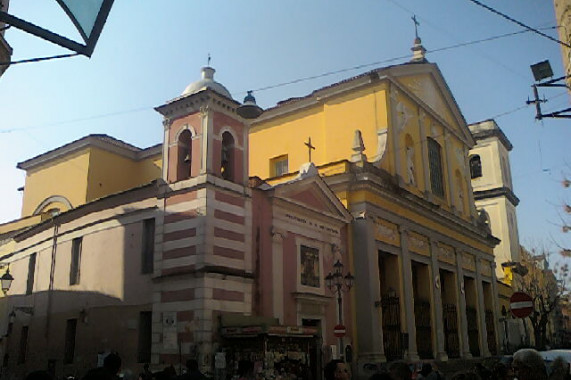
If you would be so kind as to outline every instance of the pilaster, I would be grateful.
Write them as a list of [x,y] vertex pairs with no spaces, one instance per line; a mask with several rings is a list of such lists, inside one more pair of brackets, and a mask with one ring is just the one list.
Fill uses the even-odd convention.
[[500,319],[499,298],[497,283],[496,270],[496,264],[494,260],[490,262],[492,277],[492,281],[491,285],[492,291],[492,301],[494,317],[494,327],[496,346],[496,352],[500,352],[500,336],[499,325],[498,323]]
[[213,135],[213,119],[212,115],[213,111],[209,106],[204,106],[200,108],[200,112],[202,125],[202,142],[201,163],[200,172],[201,174],[212,173],[213,171],[212,149],[213,143],[212,139]]
[[162,177],[165,182],[168,182],[169,156],[169,151],[170,141],[169,136],[170,128],[172,125],[172,120],[167,118],[163,118],[163,126],[164,130],[163,137],[162,162]]
[[459,325],[460,349],[462,357],[468,359],[473,357],[470,351],[468,332],[466,308],[466,300],[464,282],[464,277],[462,265],[462,256],[460,252],[456,251],[456,266],[457,294],[457,298]]
[[283,280],[284,276],[283,269],[284,268],[283,261],[283,240],[286,236],[288,232],[274,227],[272,230],[272,265],[273,309],[273,316],[278,319],[280,324],[284,324],[284,314],[283,285]]
[[391,125],[390,132],[392,136],[392,147],[391,151],[393,158],[394,162],[395,172],[399,185],[403,185],[403,178],[401,157],[398,140],[399,136],[398,135],[399,132],[397,116],[398,92],[394,85],[391,85],[390,93],[391,105],[390,109],[391,111],[390,115]]
[[408,349],[404,359],[411,361],[418,361],[419,359],[416,340],[416,329],[414,309],[414,298],[412,276],[412,271],[410,253],[408,247],[408,232],[406,228],[399,226],[399,230],[401,239],[401,254],[399,257],[400,272],[403,276],[400,276],[400,286],[401,290],[400,295],[402,307],[403,305],[404,313],[401,312],[401,319],[402,325],[406,326],[406,333],[408,333]]
[[440,271],[438,259],[438,248],[435,241],[431,239],[430,242],[431,264],[430,266],[431,290],[432,319],[435,332],[433,335],[433,341],[435,340],[435,359],[441,361],[448,361],[448,356],[445,350],[445,339],[443,317],[443,312],[441,286]]
[[485,316],[485,308],[484,295],[481,272],[481,260],[477,257],[475,258],[476,280],[476,286],[478,314],[479,328],[479,337],[482,356],[486,357],[490,356],[487,338],[487,332]]
[[424,181],[424,189],[423,189],[425,193],[430,193],[430,173],[428,156],[427,147],[426,140],[427,142],[427,136],[426,131],[424,127],[424,122],[426,115],[424,111],[421,108],[419,111],[419,119],[418,123],[420,140],[420,152],[422,159],[422,166]]
[[453,153],[451,151],[450,134],[445,128],[444,133],[444,153],[443,162],[446,166],[448,190],[445,195],[448,200],[448,205],[449,203],[454,210],[456,208],[455,204],[454,197],[456,193],[456,185],[454,182],[454,177],[452,171],[452,165],[450,164]]

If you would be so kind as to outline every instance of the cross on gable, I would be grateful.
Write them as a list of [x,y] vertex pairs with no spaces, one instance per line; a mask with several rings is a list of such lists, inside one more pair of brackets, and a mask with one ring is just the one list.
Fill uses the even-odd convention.
[[418,26],[421,24],[417,21],[416,16],[417,15],[414,15],[410,18],[413,20],[415,28],[415,37],[418,38]]
[[304,146],[305,144],[308,148],[309,163],[310,162],[312,162],[311,155],[311,151],[317,149],[312,145],[311,141],[311,137],[309,137],[307,142],[304,142]]

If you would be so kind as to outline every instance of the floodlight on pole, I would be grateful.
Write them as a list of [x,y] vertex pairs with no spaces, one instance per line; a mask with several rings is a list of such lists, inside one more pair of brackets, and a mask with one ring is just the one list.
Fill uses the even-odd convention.
[[[534,104],[536,109],[536,119],[540,120],[547,117],[552,118],[571,118],[571,107],[565,109],[544,114],[541,109],[541,103],[544,103],[548,100],[539,98],[538,87],[564,87],[571,91],[570,86],[565,83],[565,81],[570,75],[559,77],[554,79],[546,80],[545,79],[553,77],[553,72],[550,64],[548,60],[546,60],[530,66],[533,75],[536,82],[532,86],[534,99],[525,101],[527,105]],[[557,83],[561,81],[564,83]]]
[[546,61],[539,62],[529,67],[531,68],[535,81],[539,82],[547,78],[551,78],[553,77],[553,73],[549,60],[544,60]]

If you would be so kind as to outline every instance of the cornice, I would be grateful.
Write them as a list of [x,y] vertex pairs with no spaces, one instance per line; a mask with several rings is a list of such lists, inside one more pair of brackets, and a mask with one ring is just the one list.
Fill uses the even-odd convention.
[[156,154],[160,154],[162,149],[160,144],[149,148],[143,149],[137,147],[107,135],[101,134],[89,135],[57,148],[17,164],[17,168],[24,170],[29,170],[63,157],[90,148],[98,148],[136,161]]
[[[391,202],[403,208],[412,209],[424,217],[444,226],[449,229],[463,234],[467,234],[472,238],[479,241],[484,244],[492,247],[499,243],[499,240],[483,230],[451,213],[444,210],[439,206],[428,201],[420,197],[397,185],[395,179],[388,173],[368,163],[362,168],[355,165],[351,166],[351,177],[344,174],[324,178],[325,180],[335,192],[342,191],[347,191],[351,192],[360,190],[364,190],[383,197],[387,199]],[[337,176],[343,176],[344,180],[340,181],[335,180]]]
[[235,112],[240,105],[237,101],[226,97],[208,88],[199,92],[179,97],[172,100],[162,105],[154,108],[157,112],[164,116],[165,119],[172,120],[186,116],[193,113],[201,112],[206,107],[212,110],[224,113],[241,121],[241,117]]
[[[511,143],[507,137],[501,129],[497,125],[494,120],[491,119],[480,122],[471,124],[468,126],[476,142],[489,138],[496,137],[508,151],[511,151],[513,147]],[[481,128],[476,129],[478,125],[481,125],[487,122],[494,123],[494,127],[485,129]]]
[[474,191],[474,198],[476,201],[481,200],[500,197],[504,196],[516,207],[519,203],[519,199],[510,188],[503,186],[505,187],[501,187],[487,190],[478,191]]

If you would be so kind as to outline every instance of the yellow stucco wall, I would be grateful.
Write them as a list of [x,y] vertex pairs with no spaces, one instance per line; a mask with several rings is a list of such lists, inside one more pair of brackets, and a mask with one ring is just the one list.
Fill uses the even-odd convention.
[[87,184],[89,160],[89,151],[85,149],[57,159],[33,169],[28,170],[26,174],[25,187],[23,198],[22,213],[22,217],[30,216],[43,201],[48,198],[55,195],[63,196],[69,200],[74,207],[81,204],[85,203],[87,192]]
[[[291,112],[256,122],[250,130],[250,151],[255,153],[250,156],[250,175],[266,179],[272,176],[272,159],[279,156],[288,155],[288,168],[290,173],[297,171],[302,164],[308,162],[308,147],[304,144],[310,136],[312,144],[316,148],[312,153],[312,162],[319,167],[322,175],[329,177],[336,168],[326,164],[351,159],[355,130],[361,131],[367,159],[393,175],[399,175],[403,180],[400,185],[421,198],[431,191],[429,171],[424,169],[428,162],[428,138],[435,140],[441,148],[443,185],[445,190],[443,197],[432,197],[431,201],[448,211],[453,211],[468,221],[474,211],[470,204],[468,172],[466,168],[466,156],[468,148],[460,137],[468,131],[466,125],[459,125],[432,80],[426,75],[419,75],[417,81],[415,76],[404,78],[400,85],[384,81],[323,99],[308,107],[296,109],[286,103],[282,108]],[[402,89],[401,85],[414,87],[410,90],[414,95],[427,97],[424,105],[419,104],[417,98]],[[438,117],[426,110],[426,103],[438,111]],[[384,136],[385,150],[380,150],[382,136]],[[301,100],[300,105],[308,100]],[[285,180],[283,176],[278,182]]]
[[[38,166],[27,171],[22,210],[22,217],[31,216],[41,203],[50,197],[61,196],[65,198],[75,207],[99,198],[144,184],[161,177],[161,155],[152,156],[140,161],[136,161],[118,154],[102,149],[94,147],[87,147],[77,152],[71,153],[55,160]],[[52,208],[58,208],[63,212],[69,208],[63,203],[55,201],[44,206],[41,211],[47,211]]]
[[[255,153],[250,155],[250,175],[268,179],[271,175],[270,160],[287,153],[289,172],[296,172],[302,164],[308,162],[308,149],[304,144],[310,136],[312,144],[316,148],[312,153],[312,162],[319,166],[332,162],[348,159],[353,152],[352,147],[355,130],[361,130],[366,154],[374,155],[377,144],[377,129],[387,129],[387,110],[385,84],[357,91],[324,101],[306,109],[265,122],[258,123],[251,128],[249,140],[250,151]],[[279,141],[279,144],[269,143]]]
[[160,159],[153,157],[140,161],[136,161],[99,148],[90,148],[89,171],[86,200],[91,201],[105,196],[132,188],[149,182],[160,177],[161,175]]

